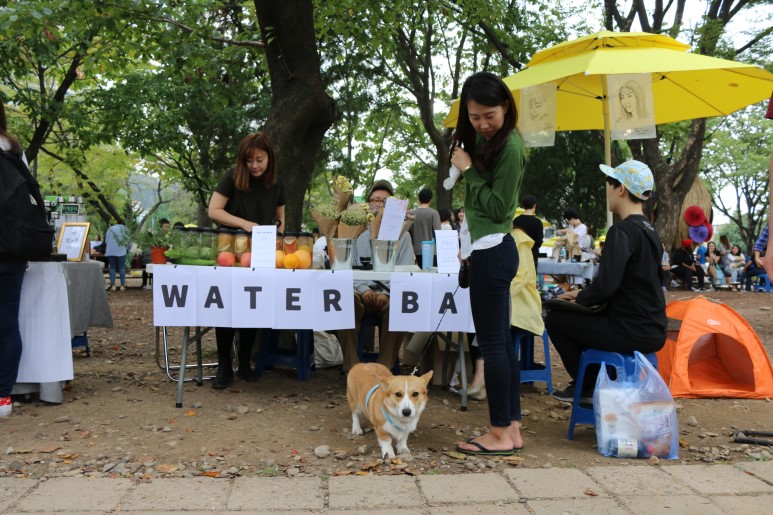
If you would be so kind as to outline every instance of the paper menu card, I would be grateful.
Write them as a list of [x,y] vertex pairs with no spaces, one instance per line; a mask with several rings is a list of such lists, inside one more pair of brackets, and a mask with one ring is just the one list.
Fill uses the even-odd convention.
[[379,232],[377,239],[380,240],[395,241],[399,240],[409,201],[397,199],[393,197],[388,197],[383,210],[383,215]]
[[458,273],[460,268],[459,257],[459,239],[457,230],[435,230],[437,263],[438,273]]
[[260,268],[275,268],[276,264],[276,231],[277,229],[275,225],[257,225],[252,228],[252,248],[251,267]]

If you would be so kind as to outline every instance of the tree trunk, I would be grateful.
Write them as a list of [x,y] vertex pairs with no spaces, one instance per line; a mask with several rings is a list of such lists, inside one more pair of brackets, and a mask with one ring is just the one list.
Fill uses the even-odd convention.
[[304,195],[308,187],[314,167],[316,157],[326,132],[339,115],[335,102],[325,91],[321,76],[319,56],[316,47],[316,36],[313,17],[313,6],[311,0],[255,0],[256,13],[264,42],[271,83],[272,98],[271,109],[266,126],[266,131],[274,147],[276,163],[279,175],[285,186],[286,204],[286,230],[300,230]]

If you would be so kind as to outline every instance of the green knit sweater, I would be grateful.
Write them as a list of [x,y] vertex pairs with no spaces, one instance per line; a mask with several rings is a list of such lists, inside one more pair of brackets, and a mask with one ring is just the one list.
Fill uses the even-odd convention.
[[[485,171],[472,167],[463,174],[466,182],[465,215],[473,242],[486,235],[501,233],[509,234],[512,230],[512,225],[518,201],[519,192],[523,176],[524,162],[524,149],[522,141],[517,132],[513,130],[501,151],[492,169]],[[475,145],[485,144],[483,137],[479,135]]]

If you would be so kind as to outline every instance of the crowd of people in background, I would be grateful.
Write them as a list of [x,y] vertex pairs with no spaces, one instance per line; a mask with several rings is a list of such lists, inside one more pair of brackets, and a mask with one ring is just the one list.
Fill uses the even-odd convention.
[[730,243],[729,238],[725,235],[720,236],[719,245],[714,241],[699,244],[690,239],[681,240],[681,247],[669,255],[664,244],[661,265],[664,272],[662,286],[664,291],[675,288],[696,292],[717,289],[737,289],[741,291],[752,291],[755,278],[765,273],[762,257],[767,246],[769,230],[767,224],[753,246],[751,256],[745,256],[739,245]]

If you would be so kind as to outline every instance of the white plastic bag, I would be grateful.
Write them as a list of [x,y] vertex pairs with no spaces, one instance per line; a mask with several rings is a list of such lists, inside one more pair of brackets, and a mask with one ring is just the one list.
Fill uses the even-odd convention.
[[633,458],[645,458],[651,456],[670,459],[678,459],[679,441],[678,423],[674,401],[666,385],[652,364],[640,352],[634,352],[636,370],[631,378],[619,378],[615,381],[610,380],[605,364],[602,364],[597,380],[593,399],[596,422],[597,443],[599,452],[606,456]]
[[322,331],[314,331],[314,359],[316,368],[327,368],[341,365],[343,362],[343,357],[340,345],[335,335]]

